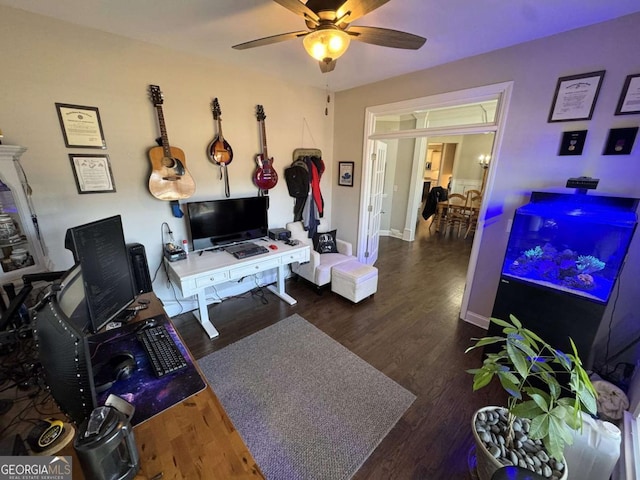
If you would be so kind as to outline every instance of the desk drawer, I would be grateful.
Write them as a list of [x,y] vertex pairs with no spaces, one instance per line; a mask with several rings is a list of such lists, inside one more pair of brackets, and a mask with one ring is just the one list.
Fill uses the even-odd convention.
[[293,252],[287,253],[282,256],[282,264],[288,264],[294,262],[305,262],[309,261],[309,252],[308,248],[303,250],[298,250]]
[[218,272],[204,275],[195,279],[196,288],[201,288],[214,285],[225,281],[229,279],[229,272],[225,271]]
[[230,279],[235,279],[240,278],[270,269],[278,267],[280,264],[280,258],[272,258],[274,259],[264,260],[250,265],[237,267],[230,270]]

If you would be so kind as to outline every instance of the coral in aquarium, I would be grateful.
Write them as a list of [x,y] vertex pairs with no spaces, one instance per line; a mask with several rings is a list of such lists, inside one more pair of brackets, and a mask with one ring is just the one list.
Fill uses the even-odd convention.
[[549,242],[542,246],[538,245],[533,248],[524,251],[510,266],[511,272],[517,275],[530,277],[552,282],[581,290],[588,290],[596,287],[596,281],[591,274],[605,268],[606,263],[591,255],[581,255],[570,249],[559,251]]
[[576,264],[577,268],[583,273],[592,273],[604,269],[606,263],[591,255],[583,256],[585,255],[579,255]]

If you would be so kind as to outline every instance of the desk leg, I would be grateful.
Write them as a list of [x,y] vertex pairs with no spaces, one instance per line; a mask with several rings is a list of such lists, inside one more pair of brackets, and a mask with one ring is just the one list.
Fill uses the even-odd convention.
[[193,312],[203,328],[211,339],[219,336],[219,333],[211,322],[208,312],[208,305],[207,305],[205,292],[204,291],[197,294],[198,310]]
[[270,285],[266,288],[270,291],[290,305],[294,305],[298,301],[286,293],[285,288],[285,265],[280,265],[277,269],[277,281],[276,286]]

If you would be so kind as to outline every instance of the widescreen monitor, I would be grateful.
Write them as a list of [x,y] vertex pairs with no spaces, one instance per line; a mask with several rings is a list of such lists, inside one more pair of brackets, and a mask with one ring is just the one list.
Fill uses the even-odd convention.
[[131,269],[122,226],[121,217],[117,215],[68,229],[66,234],[65,245],[73,253],[76,263],[81,264],[86,305],[90,319],[89,330],[95,333],[112,320],[135,300],[136,294],[134,280]]
[[268,198],[263,196],[233,199],[225,199],[187,203],[188,225],[194,251],[203,250],[260,238],[268,235]]

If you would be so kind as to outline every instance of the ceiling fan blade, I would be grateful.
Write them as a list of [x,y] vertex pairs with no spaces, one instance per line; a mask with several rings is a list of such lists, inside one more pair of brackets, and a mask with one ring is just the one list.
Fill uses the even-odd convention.
[[387,3],[389,0],[347,0],[338,8],[336,17],[338,20],[337,24],[344,23],[342,22],[350,23],[357,19]]
[[345,31],[350,35],[352,39],[371,44],[395,48],[416,50],[423,46],[426,41],[426,38],[400,31],[377,27],[357,26],[351,26]]
[[302,2],[298,0],[273,0],[277,3],[291,11],[296,14],[302,16],[311,20],[317,25],[319,21],[319,18],[317,14]]
[[302,37],[308,34],[308,31],[297,31],[295,32],[290,32],[262,38],[236,45],[232,46],[233,49],[242,50],[257,47],[268,45],[296,38]]
[[319,61],[319,63],[320,69],[322,73],[327,73],[333,71],[336,65],[336,60],[333,60],[329,62]]

